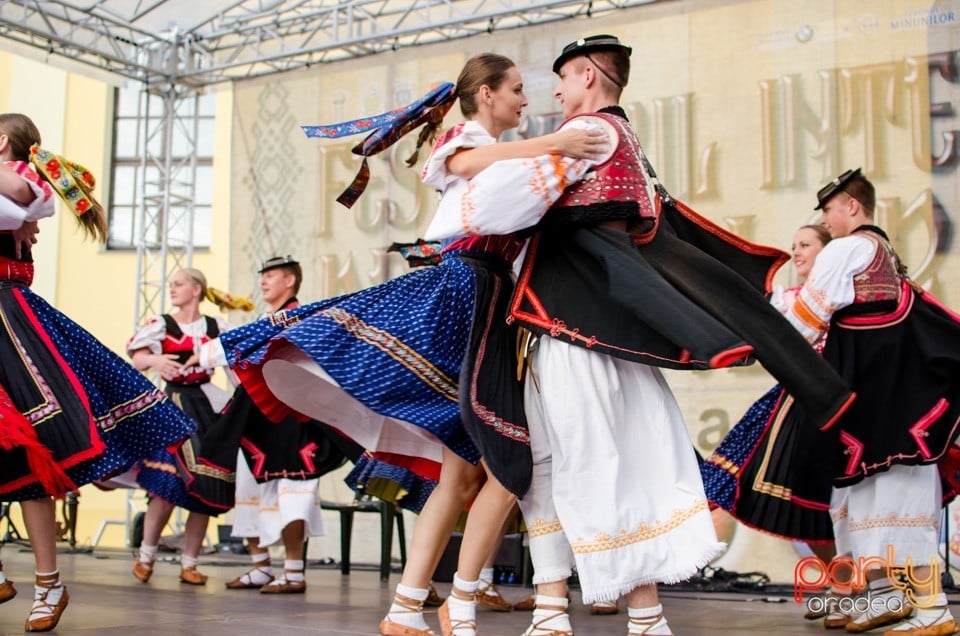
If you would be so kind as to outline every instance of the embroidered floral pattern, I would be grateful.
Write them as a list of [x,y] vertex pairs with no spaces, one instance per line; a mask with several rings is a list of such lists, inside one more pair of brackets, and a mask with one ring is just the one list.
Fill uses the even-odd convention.
[[879,528],[897,527],[920,528],[939,528],[938,519],[930,515],[926,515],[922,514],[915,517],[907,516],[901,516],[896,513],[892,513],[882,517],[870,517],[860,520],[850,520],[849,525],[850,532],[864,531]]
[[676,529],[697,515],[709,511],[707,500],[699,500],[688,508],[674,510],[669,519],[648,524],[642,522],[634,531],[621,530],[620,535],[615,537],[604,533],[599,534],[591,540],[580,539],[570,544],[574,554],[582,554],[609,551],[626,547],[638,543],[651,540],[667,534]]
[[341,309],[335,307],[321,311],[321,314],[340,324],[350,333],[359,339],[379,349],[408,369],[429,386],[448,399],[458,402],[458,391],[457,384],[421,355],[393,336],[369,325]]
[[553,533],[562,532],[563,530],[561,523],[556,519],[548,521],[541,518],[537,518],[531,523],[527,524],[528,533],[531,539],[545,536]]

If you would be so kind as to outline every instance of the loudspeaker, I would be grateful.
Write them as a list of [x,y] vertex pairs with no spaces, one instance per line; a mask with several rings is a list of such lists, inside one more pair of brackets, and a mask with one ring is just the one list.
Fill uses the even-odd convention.
[[[494,583],[524,583],[528,569],[526,568],[527,552],[523,545],[523,533],[512,533],[505,535],[494,561]],[[438,582],[452,582],[453,576],[457,569],[459,553],[463,534],[454,531],[433,575],[432,580]]]

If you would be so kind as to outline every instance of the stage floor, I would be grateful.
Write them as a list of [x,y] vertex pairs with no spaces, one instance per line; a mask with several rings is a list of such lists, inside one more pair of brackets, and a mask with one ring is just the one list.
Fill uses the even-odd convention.
[[[215,554],[201,557],[200,569],[211,577],[203,588],[181,584],[178,579],[179,565],[170,558],[158,563],[152,581],[142,585],[130,572],[134,560],[129,552],[100,550],[94,553],[61,553],[60,568],[72,600],[55,633],[113,635],[146,634],[174,634],[212,636],[278,635],[293,636],[300,634],[341,635],[377,634],[378,623],[387,608],[400,575],[394,573],[388,583],[382,583],[373,568],[356,568],[347,577],[331,567],[312,567],[307,570],[308,589],[305,595],[261,595],[256,590],[227,591],[223,583],[243,573],[249,562],[245,556]],[[803,621],[801,607],[784,597],[750,593],[695,593],[664,589],[660,595],[672,628],[678,635],[721,634],[752,634],[770,636],[825,634],[820,623]],[[33,561],[29,550],[9,543],[0,552],[8,578],[15,582],[19,595],[0,609],[0,634],[20,634],[31,604]],[[591,616],[574,589],[573,622],[577,636],[603,636],[627,633],[625,608],[615,616]],[[480,610],[479,622],[482,636],[519,636],[529,623],[529,612],[496,613]],[[501,589],[508,601],[520,601],[530,593],[529,588],[506,586]],[[435,609],[426,618],[439,635]],[[438,589],[443,595],[450,585],[438,584]]]

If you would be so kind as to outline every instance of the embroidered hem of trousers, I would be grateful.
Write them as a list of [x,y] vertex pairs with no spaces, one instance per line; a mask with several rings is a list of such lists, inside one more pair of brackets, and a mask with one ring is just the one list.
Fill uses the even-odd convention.
[[933,556],[938,558],[941,508],[941,479],[936,465],[921,465],[917,466],[895,465],[888,470],[868,477],[852,486],[833,489],[830,508],[838,554],[850,554],[855,560],[864,557],[888,557],[888,546],[892,547],[896,564],[902,565],[909,556],[917,567],[929,565]]
[[266,547],[282,543],[282,529],[294,521],[304,521],[304,540],[311,536],[323,536],[322,511],[318,491],[319,479],[303,480],[278,479],[261,483],[257,482],[241,454],[238,458],[236,478],[236,504],[232,537],[259,538],[260,547]]
[[[570,551],[576,564],[585,603],[611,601],[643,584],[679,582],[690,577],[723,551],[726,545],[718,541],[703,489],[695,454],[675,398],[658,369],[596,353],[542,336],[529,356],[531,373],[525,384],[525,402],[534,461],[533,486],[521,503],[530,536],[531,555],[537,579],[568,571]],[[559,543],[562,535],[568,541],[566,552]]]

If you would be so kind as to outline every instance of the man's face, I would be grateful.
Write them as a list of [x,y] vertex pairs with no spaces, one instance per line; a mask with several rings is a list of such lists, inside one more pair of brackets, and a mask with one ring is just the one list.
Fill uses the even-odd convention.
[[852,230],[853,207],[855,200],[843,191],[830,198],[822,208],[821,215],[821,223],[828,231],[833,239],[848,236]]
[[555,90],[555,98],[559,100],[561,105],[563,114],[565,118],[581,113],[581,109],[585,96],[585,89],[583,85],[585,64],[581,58],[573,58],[565,63],[558,71],[559,81]]
[[262,296],[265,302],[272,304],[282,299],[291,292],[296,277],[291,273],[287,272],[282,268],[277,268],[263,272],[260,277],[260,287]]

